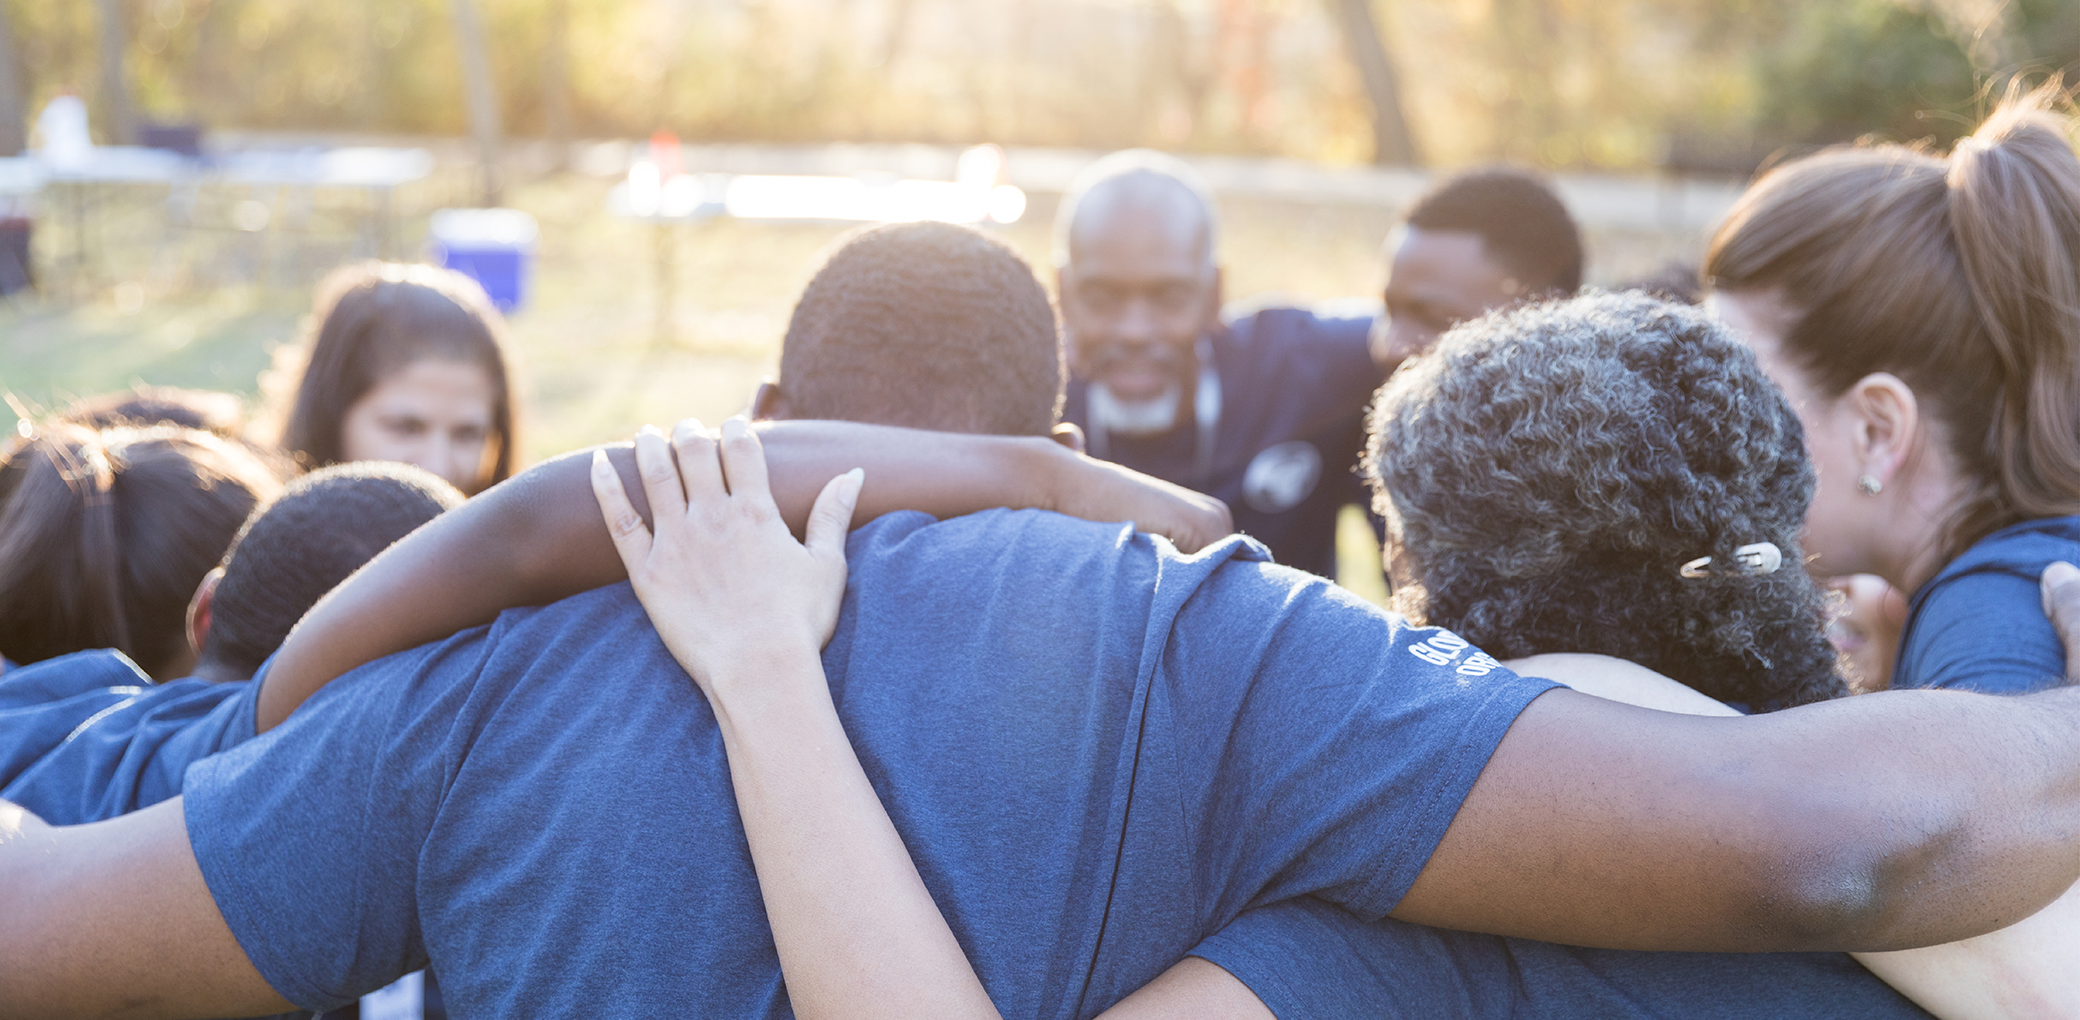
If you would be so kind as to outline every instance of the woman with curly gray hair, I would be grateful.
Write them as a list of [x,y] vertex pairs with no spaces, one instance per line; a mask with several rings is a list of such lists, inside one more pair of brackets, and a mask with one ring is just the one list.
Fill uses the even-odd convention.
[[[1575,666],[1565,653],[1596,653],[1632,661],[1664,675],[1611,684],[1609,664],[1558,675],[1588,693],[1691,714],[1734,714],[1719,701],[1766,712],[1848,695],[1823,628],[1824,591],[1808,572],[1799,540],[1816,484],[1796,411],[1731,329],[1699,310],[1634,293],[1593,295],[1495,313],[1460,326],[1390,379],[1375,403],[1365,467],[1393,537],[1400,608],[1536,675]],[[1945,1020],[2068,1016],[2079,999],[2070,964],[2080,901],[2071,893],[2023,925],[1968,941],[1898,953],[1749,955],[1629,953],[1430,929],[1388,919],[1365,925],[1329,905],[1295,900],[1249,912],[1202,947],[1285,1016],[1343,1014],[1493,1016],[1549,1014],[1563,1002],[1632,1017],[1814,1015],[1866,1018],[1939,1016]],[[1268,943],[1278,954],[1247,952]]]
[[1416,584],[1398,576],[1400,608],[1505,659],[1549,652],[1594,652],[1634,661],[1724,702],[1766,711],[1847,694],[1822,631],[1824,592],[1804,570],[1798,539],[1815,484],[1796,414],[1743,345],[1703,312],[1636,294],[1605,294],[1520,309],[1465,325],[1384,387],[1374,411],[1366,468]]

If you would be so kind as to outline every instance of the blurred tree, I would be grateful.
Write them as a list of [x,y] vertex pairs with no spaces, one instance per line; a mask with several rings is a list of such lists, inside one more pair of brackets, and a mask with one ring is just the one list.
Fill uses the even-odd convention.
[[26,107],[23,96],[14,35],[5,4],[0,2],[0,157],[19,155],[26,147]]
[[557,170],[566,169],[569,162],[571,135],[569,56],[570,52],[570,0],[549,0],[541,66],[543,79],[542,94],[544,133],[551,147],[551,167]]
[[1781,45],[1761,55],[1756,77],[1762,88],[1756,115],[1760,135],[1778,142],[1815,144],[1846,141],[1869,133],[1904,141],[1928,139],[1943,147],[1971,130],[1977,83],[1970,58],[1932,13],[1888,0],[1845,0],[1839,3],[1813,4],[1800,10]]
[[477,146],[480,166],[481,204],[488,207],[501,205],[502,187],[500,157],[501,129],[496,83],[493,78],[488,45],[473,0],[449,0],[467,101],[471,131]]
[[108,141],[115,144],[129,144],[134,138],[133,115],[125,66],[127,45],[122,0],[96,0],[99,47],[99,70],[100,86],[97,97]]
[[1383,165],[1419,165],[1421,157],[1403,111],[1396,67],[1383,41],[1369,0],[1327,0],[1351,58],[1360,73],[1372,113],[1373,163]]

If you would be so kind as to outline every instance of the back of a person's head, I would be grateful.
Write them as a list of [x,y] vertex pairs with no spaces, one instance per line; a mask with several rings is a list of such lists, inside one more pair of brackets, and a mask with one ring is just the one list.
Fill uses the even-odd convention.
[[307,610],[345,578],[397,540],[463,501],[460,491],[427,471],[406,465],[386,463],[356,463],[321,469],[294,480],[275,501],[249,518],[225,558],[211,605],[211,619],[200,662],[220,670],[250,676],[280,645]]
[[784,340],[779,375],[788,415],[983,434],[1038,435],[1050,432],[1059,410],[1064,372],[1052,306],[1028,264],[1007,246],[972,229],[941,223],[905,223],[868,228],[845,237],[810,281],[795,308]]
[[1473,233],[1482,238],[1484,252],[1518,281],[1522,295],[1571,295],[1582,286],[1584,255],[1577,225],[1558,196],[1544,180],[1528,171],[1507,167],[1487,167],[1462,172],[1446,179],[1419,198],[1406,217],[1408,226],[1425,231]]
[[0,515],[0,654],[23,663],[94,648],[115,647],[160,679],[186,659],[185,611],[198,584],[216,564],[255,505],[272,496],[281,484],[266,464],[244,444],[202,431],[166,426],[96,430],[62,421],[39,425],[8,457],[14,484]]
[[[1549,652],[1603,653],[1636,661],[1718,698],[1767,710],[1846,694],[1822,627],[1823,593],[1804,569],[1799,539],[1815,480],[1794,411],[1745,347],[1702,311],[1636,294],[1597,294],[1491,314],[1447,332],[1433,351],[1405,364],[1380,393],[1373,415],[1365,468],[1421,582],[1403,596],[1404,608],[1502,658]],[[1772,573],[1748,573],[1739,568],[1735,551],[1762,542],[1777,546],[1782,565]],[[1705,576],[1684,576],[1684,566],[1710,556]]]
[[82,398],[71,404],[59,415],[64,420],[96,429],[129,426],[169,425],[211,432],[224,437],[236,437],[245,426],[244,404],[236,394],[141,384],[130,389]]
[[1779,167],[1748,190],[1716,231],[1703,272],[1715,290],[1776,295],[1791,316],[1783,337],[1784,353],[1829,397],[1873,372],[1888,372],[1904,380],[1943,427],[1936,431],[1975,488],[1947,535],[1951,555],[1988,532],[2018,520],[2080,513],[2080,158],[2073,149],[2073,120],[2052,111],[2061,93],[2050,87],[2026,94],[2014,92],[1975,134],[1959,142],[1947,158],[1896,145],[1832,149]]
[[426,265],[366,262],[341,267],[319,284],[304,345],[307,353],[280,444],[306,470],[344,461],[342,427],[351,406],[383,380],[419,360],[442,360],[474,364],[483,370],[493,389],[492,428],[498,446],[489,485],[511,475],[514,457],[515,420],[504,321],[480,285],[460,272]]

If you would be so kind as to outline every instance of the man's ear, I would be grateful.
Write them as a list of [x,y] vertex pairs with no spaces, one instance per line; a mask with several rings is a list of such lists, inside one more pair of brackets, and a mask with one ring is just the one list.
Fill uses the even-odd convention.
[[768,378],[760,381],[754,392],[750,407],[750,418],[755,421],[774,420],[786,417],[784,395],[779,385],[775,380]]
[[1062,422],[1053,427],[1051,437],[1057,442],[1080,454],[1086,453],[1086,438],[1082,429],[1073,422]]
[[1203,330],[1209,332],[1218,328],[1221,322],[1221,315],[1224,304],[1224,269],[1216,264],[1211,271],[1210,284],[1207,291],[1207,306],[1205,310]]
[[199,656],[205,646],[213,620],[214,595],[224,575],[223,567],[216,567],[206,574],[194,593],[188,606],[186,614],[186,633],[192,651]]
[[1850,387],[1842,401],[1843,409],[1854,416],[1856,454],[1863,472],[1883,485],[1889,485],[1914,454],[1922,437],[1916,395],[1904,381],[1889,373],[1879,372],[1865,376]]

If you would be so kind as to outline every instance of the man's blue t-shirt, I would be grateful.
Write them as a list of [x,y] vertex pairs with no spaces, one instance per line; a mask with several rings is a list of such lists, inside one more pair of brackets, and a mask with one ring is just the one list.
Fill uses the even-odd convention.
[[256,683],[216,683],[190,678],[157,685],[120,652],[96,649],[44,660],[0,673],[0,800],[13,801],[53,825],[81,824],[115,817],[178,796],[187,765],[254,736]]
[[[1104,456],[1127,467],[1218,497],[1230,506],[1237,530],[1266,544],[1279,563],[1334,577],[1336,517],[1343,506],[1366,501],[1357,468],[1364,441],[1364,412],[1385,374],[1370,357],[1368,339],[1372,317],[1327,317],[1299,308],[1268,308],[1240,318],[1208,337],[1221,389],[1220,410],[1208,475],[1198,478],[1198,434],[1189,418],[1169,433],[1143,438],[1108,436]],[[1063,419],[1090,429],[1087,382],[1070,380]]]
[[1601,950],[1437,929],[1386,919],[1368,922],[1315,898],[1302,898],[1250,911],[1192,951],[1241,979],[1281,1020],[1375,1017],[1449,1017],[1459,1020],[1541,1018],[1599,1020],[1930,1020],[1929,1015],[1843,953],[1692,953]]
[[2080,516],[2032,520],[2003,528],[1978,541],[1913,594],[1892,680],[1894,688],[1946,688],[2000,694],[2023,693],[2061,685],[2066,671],[2064,647],[2042,609],[2038,583],[2043,569],[2057,559],[2080,564]]
[[[1133,531],[1034,511],[995,511],[938,523],[916,513],[885,516],[850,537],[848,596],[823,664],[848,735],[926,882],[998,1006],[1010,1016],[1088,1016],[1148,981],[1247,908],[1312,892],[1372,918],[1391,910],[1416,878],[1506,729],[1549,682],[1519,678],[1450,633],[1411,627],[1318,578],[1263,562],[1260,548],[1237,538],[1190,558]],[[538,608],[506,613],[494,625],[374,663],[332,682],[280,728],[189,769],[185,811],[197,860],[229,928],[272,987],[305,1008],[334,1007],[432,960],[455,1017],[786,1016],[786,996],[708,704],[665,651],[626,584]]]

